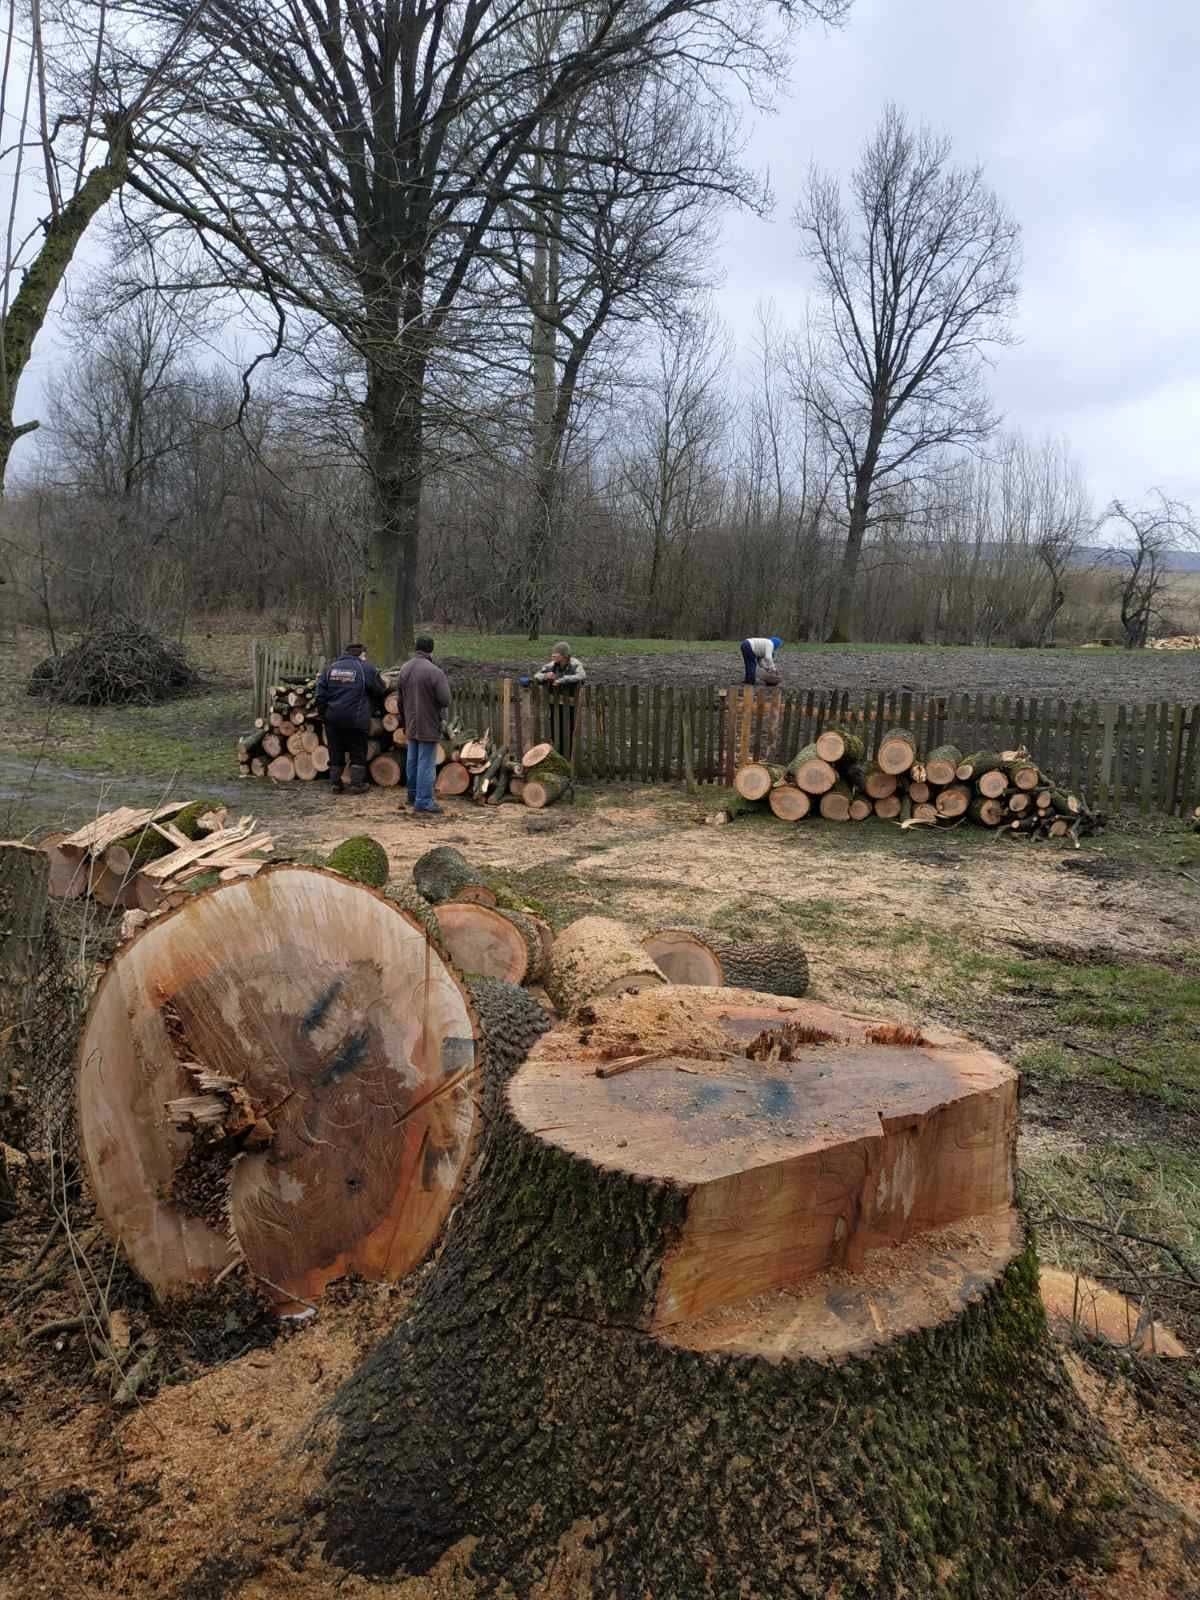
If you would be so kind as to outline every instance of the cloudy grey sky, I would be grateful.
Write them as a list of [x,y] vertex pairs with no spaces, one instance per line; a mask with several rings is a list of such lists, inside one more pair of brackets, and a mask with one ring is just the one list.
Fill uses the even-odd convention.
[[1191,0],[1018,0],[855,0],[848,24],[836,34],[810,30],[797,43],[790,95],[774,116],[753,119],[749,154],[771,173],[777,205],[771,221],[731,217],[725,235],[726,283],[718,298],[722,315],[738,329],[748,328],[756,299],[773,299],[786,320],[800,321],[806,288],[790,218],[810,162],[847,174],[886,101],[893,99],[914,119],[950,135],[958,159],[979,163],[1024,230],[1024,274],[1017,347],[999,352],[991,386],[1007,423],[1036,435],[1065,435],[1080,458],[1098,503],[1117,495],[1137,500],[1153,485],[1200,505],[1200,4]]

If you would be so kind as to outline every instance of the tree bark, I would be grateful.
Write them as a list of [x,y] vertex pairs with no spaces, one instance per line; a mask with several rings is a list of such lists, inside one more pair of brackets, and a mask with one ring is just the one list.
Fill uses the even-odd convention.
[[390,306],[390,315],[378,319],[369,348],[364,445],[374,496],[374,518],[368,539],[366,588],[363,612],[363,640],[376,662],[398,661],[410,653],[415,635],[423,446],[425,335],[417,325],[422,312],[420,286],[414,285],[403,303]]

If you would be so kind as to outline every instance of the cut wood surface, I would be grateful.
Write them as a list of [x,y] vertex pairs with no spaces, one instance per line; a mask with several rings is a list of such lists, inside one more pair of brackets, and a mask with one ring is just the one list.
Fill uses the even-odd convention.
[[928,754],[924,762],[925,781],[930,784],[941,786],[955,783],[958,767],[963,760],[963,753],[955,746],[947,744],[937,747]]
[[496,906],[497,895],[483,873],[471,865],[459,851],[450,846],[438,846],[423,854],[413,866],[412,875],[415,885],[426,900],[435,905],[450,901],[464,901],[489,906]]
[[819,804],[820,815],[825,819],[844,822],[850,819],[851,802],[853,797],[851,787],[843,780],[839,779],[832,788],[821,796]]
[[845,761],[857,763],[862,761],[865,753],[865,745],[861,736],[840,727],[830,727],[823,730],[818,736],[815,742],[816,749],[821,758],[833,764]]
[[745,764],[736,771],[734,779],[734,787],[737,793],[747,800],[755,801],[766,797],[775,786],[783,783],[786,775],[784,767],[762,762]]
[[877,764],[884,772],[898,776],[908,771],[912,766],[917,754],[917,744],[914,735],[903,729],[892,729],[886,733],[880,743],[877,758]]
[[984,826],[997,827],[1004,819],[1006,808],[1001,800],[980,796],[971,802],[970,813],[972,819]]
[[668,1055],[599,1082],[587,1052],[568,1060],[542,1040],[512,1082],[509,1102],[520,1126],[568,1152],[586,1169],[616,1170],[677,1192],[682,1221],[672,1242],[664,1237],[662,1267],[645,1326],[660,1329],[801,1281],[831,1267],[860,1268],[867,1252],[970,1217],[1010,1210],[1014,1192],[1017,1074],[996,1056],[940,1029],[919,1032],[880,1021],[873,1024],[806,1002],[777,1033],[788,1060]]
[[295,775],[295,767],[293,759],[287,755],[278,755],[268,764],[267,773],[272,780],[279,782],[293,781]]
[[935,802],[937,814],[944,818],[954,818],[962,816],[968,811],[972,797],[970,788],[964,784],[952,783],[938,792]]
[[865,794],[856,794],[851,801],[849,811],[849,819],[854,822],[861,822],[873,815],[874,809],[872,801]]
[[713,943],[702,931],[683,928],[663,928],[648,934],[642,941],[643,947],[671,984],[720,987],[724,981],[724,971],[720,956]]
[[534,924],[521,915],[478,904],[449,901],[433,907],[442,942],[457,969],[465,975],[497,978],[515,984],[532,982],[540,975],[546,959],[542,937]]
[[570,786],[571,780],[568,774],[553,771],[544,772],[540,766],[535,776],[526,776],[522,787],[521,798],[524,805],[533,809],[543,809],[562,797]]
[[875,814],[879,817],[891,821],[900,815],[901,807],[901,799],[897,794],[876,799],[874,803]]
[[[176,912],[152,921],[114,956],[96,992],[79,1049],[80,1142],[99,1213],[138,1271],[160,1296],[209,1280],[240,1255],[276,1302],[311,1300],[331,1279],[352,1271],[368,1277],[401,1277],[435,1244],[473,1147],[476,1115],[471,1083],[476,1063],[476,1029],[466,994],[413,919],[372,891],[322,869],[275,865],[248,879],[197,895]],[[204,1076],[233,1083],[266,1143],[251,1149],[230,1121],[214,1142],[200,1131],[179,1132],[168,1126],[167,1103],[195,1094]]]
[[800,821],[809,815],[812,807],[812,798],[807,792],[789,783],[780,785],[771,789],[767,797],[767,802],[772,813],[783,821],[794,822]]
[[627,927],[606,917],[587,916],[566,927],[555,940],[545,977],[545,988],[556,1008],[565,1016],[573,1014],[588,1001],[613,994],[663,985],[668,980]]
[[380,787],[396,787],[401,783],[403,774],[399,760],[390,754],[382,753],[373,758],[369,764],[370,775],[373,782]]
[[1019,790],[1027,792],[1037,788],[1041,780],[1039,769],[1034,763],[1022,757],[1018,757],[1005,763],[1005,768],[1010,782]]
[[547,742],[541,742],[530,747],[524,751],[521,760],[522,769],[527,773],[554,753],[554,746]]
[[978,793],[985,798],[994,799],[1001,799],[1006,795],[1008,788],[1008,777],[1003,768],[998,767],[983,773],[976,781],[976,788]]
[[834,766],[819,756],[815,742],[802,748],[789,762],[786,769],[790,779],[795,785],[809,794],[815,796],[825,793],[838,781],[838,773]]
[[461,760],[451,759],[444,764],[437,774],[435,785],[435,793],[441,797],[451,797],[463,794],[471,787],[471,774]]

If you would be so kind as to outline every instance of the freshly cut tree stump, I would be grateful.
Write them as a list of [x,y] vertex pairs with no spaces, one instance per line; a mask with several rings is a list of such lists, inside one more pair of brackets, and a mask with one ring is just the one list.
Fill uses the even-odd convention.
[[912,766],[916,758],[917,746],[915,736],[906,730],[900,729],[893,729],[884,735],[879,747],[877,758],[878,765],[884,772],[898,776],[908,771]]
[[[656,1600],[815,1600],[977,1595],[1016,1600],[1037,1572],[1096,1537],[1097,1519],[1119,1515],[1126,1479],[1087,1418],[1046,1332],[1034,1259],[1012,1207],[1016,1079],[996,1058],[948,1035],[912,1036],[801,1004],[792,1010],[792,1060],[669,1054],[605,1079],[572,1028],[546,1034],[512,1078],[488,1142],[487,1181],[457,1213],[443,1250],[404,1318],[332,1402],[336,1434],[319,1510],[327,1557],[374,1577],[423,1575],[462,1540],[463,1578],[476,1594],[569,1592],[575,1599],[654,1596]],[[698,1034],[741,997],[691,990],[706,1003]],[[660,1000],[656,993],[601,1004],[641,1014]]]
[[844,780],[840,780],[820,798],[819,807],[820,814],[824,819],[842,822],[850,820],[853,793],[849,785]]
[[603,917],[587,916],[566,927],[555,940],[545,976],[545,988],[558,1011],[565,1016],[573,1014],[592,999],[666,984],[666,977],[628,929],[619,923]]
[[810,795],[816,796],[827,792],[838,781],[838,773],[832,765],[820,757],[815,743],[802,748],[787,765],[787,772],[792,782]]
[[421,856],[413,866],[412,875],[417,888],[427,901],[435,905],[450,901],[460,901],[495,907],[497,899],[496,892],[488,883],[483,874],[469,864],[459,851],[449,846],[439,846],[432,849]]
[[936,748],[928,754],[924,761],[925,781],[929,784],[943,786],[952,784],[956,781],[957,769],[963,759],[962,752],[954,745],[943,745]]
[[814,743],[819,757],[835,765],[843,760],[855,763],[862,762],[865,752],[865,746],[862,737],[841,727],[830,727],[823,730]]
[[210,1280],[239,1256],[277,1304],[312,1300],[330,1280],[350,1272],[391,1279],[410,1271],[437,1241],[475,1142],[476,1025],[467,995],[414,919],[373,891],[323,869],[281,865],[192,897],[181,909],[150,923],[111,960],[94,998],[77,1057],[80,1140],[99,1214],[134,1266],[160,1298]]
[[809,794],[788,782],[772,788],[767,797],[770,810],[779,819],[790,822],[798,822],[808,816],[812,807],[812,800]]
[[737,793],[747,800],[754,801],[766,798],[775,786],[783,784],[786,770],[782,767],[762,762],[755,762],[740,767],[734,775],[734,787]]
[[450,760],[438,771],[435,783],[435,794],[441,797],[453,797],[465,793],[471,786],[472,776],[467,767],[459,760]]
[[538,980],[545,962],[545,950],[537,926],[519,914],[467,902],[446,902],[433,909],[445,948],[458,970],[466,975],[498,978],[517,985]]

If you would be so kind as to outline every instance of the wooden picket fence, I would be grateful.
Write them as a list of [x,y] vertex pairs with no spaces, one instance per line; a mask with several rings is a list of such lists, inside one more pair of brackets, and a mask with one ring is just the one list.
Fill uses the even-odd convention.
[[[897,726],[911,729],[923,750],[948,741],[966,750],[1027,747],[1040,766],[1100,810],[1134,809],[1181,815],[1200,803],[1200,706],[1165,702],[1137,705],[989,695],[705,688],[589,682],[573,692],[521,686],[512,678],[454,680],[454,714],[470,732],[490,730],[516,750],[547,737],[573,759],[581,779],[603,782],[729,784],[737,766],[748,760],[786,760],[830,722],[857,728],[873,756],[883,732]],[[255,646],[255,715],[262,714],[271,685],[285,672],[316,672],[321,663],[259,642]]]

